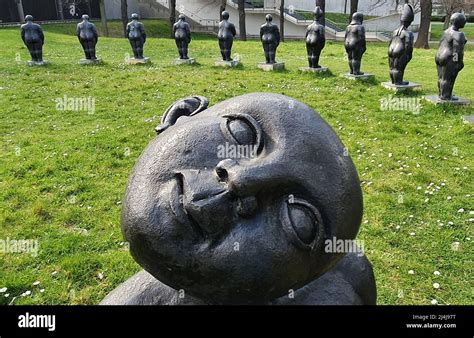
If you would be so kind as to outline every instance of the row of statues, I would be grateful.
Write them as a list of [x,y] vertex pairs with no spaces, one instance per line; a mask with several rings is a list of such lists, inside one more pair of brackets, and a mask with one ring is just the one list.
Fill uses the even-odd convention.
[[[457,99],[453,95],[453,88],[458,74],[463,68],[464,48],[467,41],[464,35],[460,30],[466,25],[466,17],[460,13],[454,13],[451,19],[451,26],[445,31],[435,58],[438,74],[439,101],[452,101]],[[388,48],[388,53],[391,83],[387,83],[390,88],[399,88],[410,87],[411,83],[403,78],[407,66],[413,56],[414,34],[408,29],[414,19],[414,11],[411,5],[405,4],[402,11],[400,27],[394,32]],[[364,17],[362,13],[356,12],[346,29],[344,45],[348,58],[350,72],[348,76],[357,77],[365,76],[361,68],[362,57],[366,51],[366,36],[363,24]],[[316,7],[314,13],[314,21],[307,27],[305,39],[309,67],[305,68],[312,71],[328,70],[320,65],[320,57],[325,45],[325,27],[322,22],[325,13],[320,7]],[[30,53],[32,59],[29,63],[33,65],[41,65],[48,63],[43,60],[42,49],[44,42],[44,35],[40,25],[33,23],[33,17],[28,14],[25,18],[26,23],[21,26],[21,36]],[[278,26],[272,22],[272,16],[268,13],[265,24],[260,27],[260,37],[265,57],[264,67],[277,65],[276,54],[281,38]],[[83,48],[85,56],[81,63],[99,63],[96,54],[96,46],[99,37],[95,25],[89,21],[88,15],[83,15],[82,20],[77,26],[77,36]],[[140,22],[137,14],[132,14],[131,21],[127,26],[126,32],[133,51],[133,63],[146,63],[150,59],[144,57],[144,47],[147,37],[144,25]],[[223,65],[229,65],[233,66],[237,64],[231,57],[233,42],[236,35],[236,27],[229,20],[229,12],[223,11],[222,20],[219,24],[218,39]],[[188,47],[191,41],[191,31],[184,15],[180,14],[178,20],[173,26],[173,34],[179,54],[178,63],[193,63],[195,59],[190,59],[188,55]]]

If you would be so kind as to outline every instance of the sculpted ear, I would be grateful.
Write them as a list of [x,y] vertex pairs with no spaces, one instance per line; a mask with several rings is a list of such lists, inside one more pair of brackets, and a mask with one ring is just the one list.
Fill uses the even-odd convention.
[[175,124],[178,119],[183,116],[193,116],[204,110],[208,108],[209,102],[207,98],[200,96],[194,96],[179,100],[172,104],[165,112],[162,117],[161,122],[159,126],[154,129],[159,134]]

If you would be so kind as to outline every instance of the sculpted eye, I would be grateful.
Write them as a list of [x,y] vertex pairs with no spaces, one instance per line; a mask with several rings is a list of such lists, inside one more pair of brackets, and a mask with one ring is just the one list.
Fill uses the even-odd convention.
[[256,140],[256,136],[253,130],[249,124],[240,119],[234,119],[236,120],[231,120],[227,122],[227,127],[232,137],[236,140],[238,144],[243,145],[250,145],[255,144]]
[[314,206],[303,200],[290,196],[285,202],[282,208],[282,222],[285,232],[292,243],[299,247],[307,250],[312,249],[320,243],[324,235],[324,229],[321,216],[317,209]]
[[292,225],[293,229],[300,240],[304,243],[309,245],[315,239],[316,233],[317,221],[309,209],[303,206],[299,205],[288,205],[289,212],[288,212],[291,225]]
[[258,152],[262,151],[263,145],[263,133],[261,128],[257,121],[254,118],[247,114],[241,113],[232,114],[224,115],[225,120],[221,128],[224,134],[229,138],[233,139],[237,144],[242,145],[250,145],[255,146]]

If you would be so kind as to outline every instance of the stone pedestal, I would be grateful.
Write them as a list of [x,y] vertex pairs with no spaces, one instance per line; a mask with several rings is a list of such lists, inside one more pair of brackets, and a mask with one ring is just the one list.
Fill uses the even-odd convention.
[[80,59],[79,64],[82,65],[97,65],[102,63],[102,59],[98,58],[96,59]]
[[427,96],[424,97],[427,101],[432,103],[436,105],[447,104],[457,105],[461,105],[465,106],[466,105],[470,105],[470,100],[464,98],[458,97],[453,96],[453,100],[444,100],[440,99],[438,95],[431,95]]
[[185,64],[190,65],[196,63],[195,58],[183,59],[178,59],[180,58],[176,59],[173,62],[174,65],[181,65]]
[[273,71],[284,70],[285,68],[285,63],[281,62],[279,62],[271,64],[262,62],[263,63],[258,63],[257,66],[258,68],[263,70],[264,71]]
[[308,67],[301,67],[298,69],[302,72],[311,72],[316,74],[319,73],[325,73],[329,70],[328,69],[327,67],[314,68]]
[[50,61],[44,60],[40,62],[34,61],[28,61],[27,64],[29,66],[46,66],[50,63],[48,62]]
[[361,75],[356,75],[348,73],[346,73],[342,76],[348,79],[356,81],[357,80],[364,81],[369,80],[375,78],[375,77],[373,74],[365,73]]
[[463,116],[463,118],[464,122],[472,125],[473,127],[474,125],[474,115],[466,115],[468,116]]
[[231,67],[231,68],[235,67],[239,65],[239,61],[235,60],[229,61],[219,60],[215,62],[215,66],[220,67]]
[[396,92],[400,92],[412,90],[419,89],[422,87],[421,85],[416,83],[410,82],[406,85],[397,85],[390,82],[384,82],[383,81],[382,86],[388,89]]
[[131,58],[127,60],[127,62],[129,65],[146,64],[150,63],[151,61],[149,57],[144,57],[143,59]]

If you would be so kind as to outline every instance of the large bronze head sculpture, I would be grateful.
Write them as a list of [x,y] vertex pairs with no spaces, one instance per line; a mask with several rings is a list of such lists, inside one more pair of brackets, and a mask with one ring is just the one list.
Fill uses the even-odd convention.
[[209,108],[206,98],[192,97],[178,101],[169,108],[157,130],[159,134],[148,146],[140,157],[130,178],[123,206],[122,229],[134,258],[142,267],[160,281],[175,289],[184,289],[192,296],[220,303],[248,303],[269,301],[307,284],[330,269],[342,258],[341,254],[324,252],[324,240],[329,238],[354,239],[358,231],[363,211],[362,195],[356,170],[342,143],[329,125],[309,107],[286,96],[264,93],[255,93],[230,99]]

